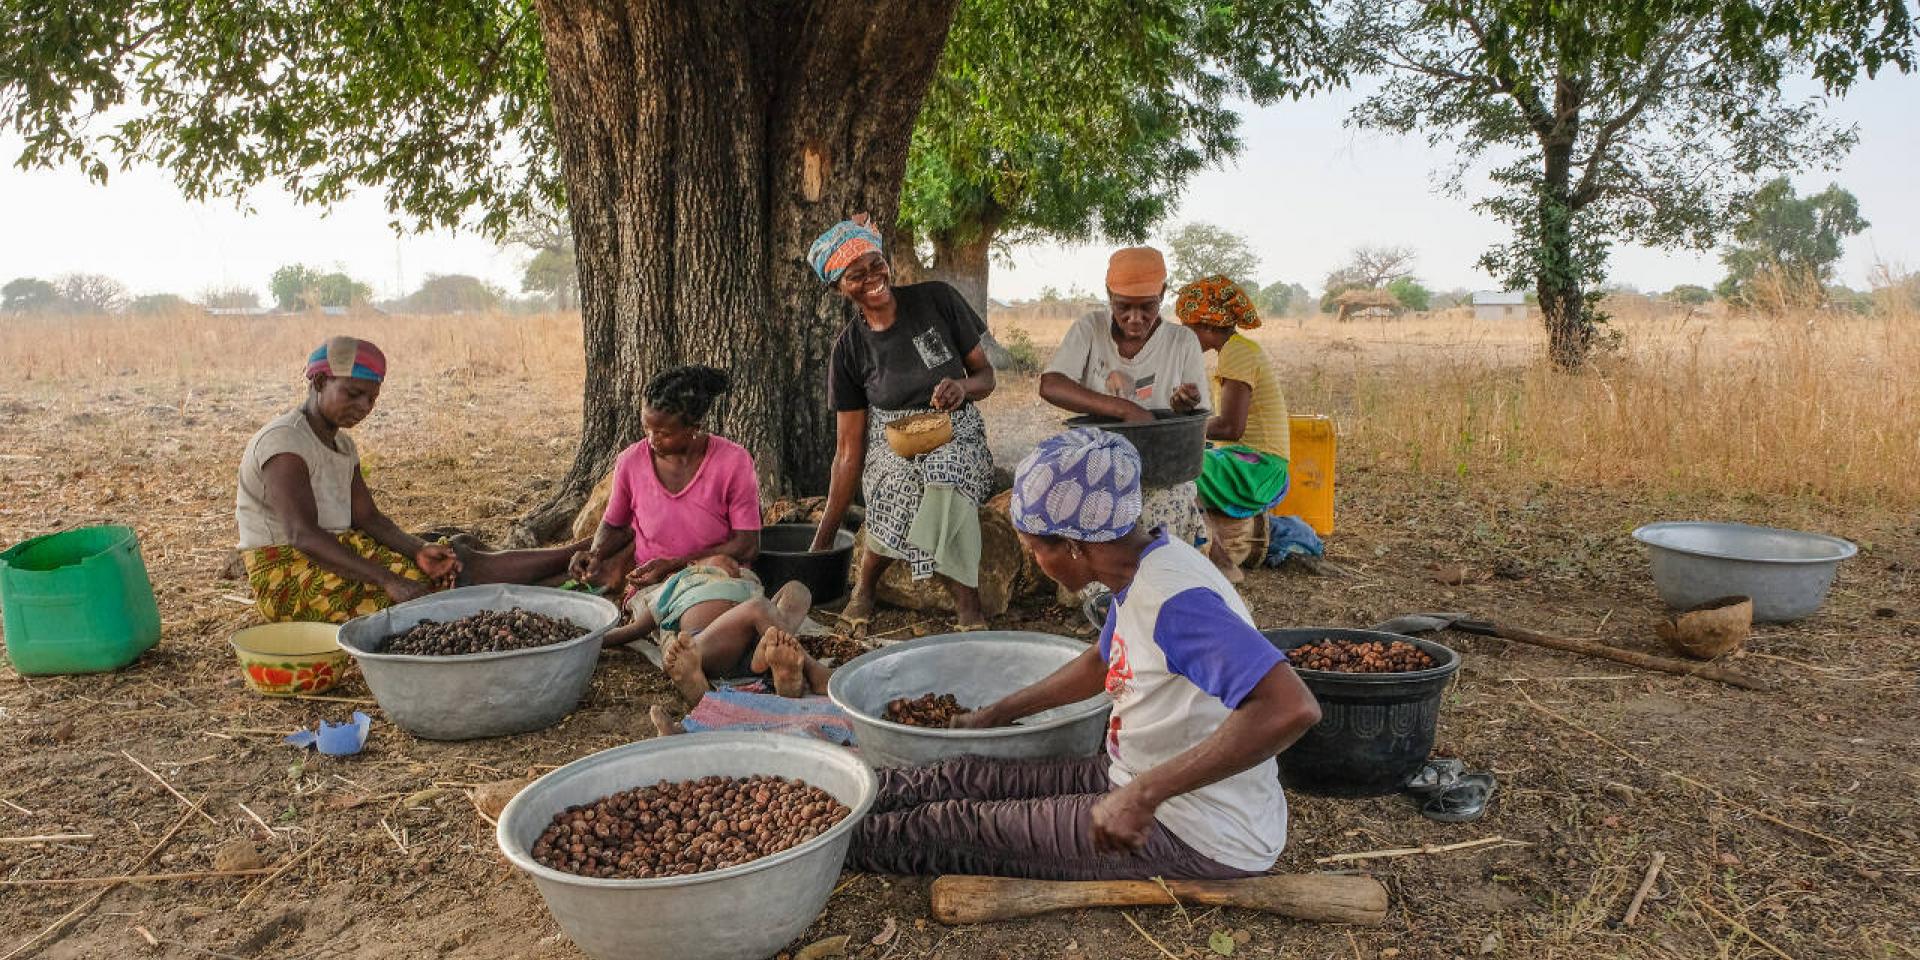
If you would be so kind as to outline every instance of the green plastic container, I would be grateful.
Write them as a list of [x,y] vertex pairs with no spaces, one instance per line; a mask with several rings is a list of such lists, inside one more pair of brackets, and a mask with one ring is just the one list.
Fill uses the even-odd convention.
[[20,675],[39,675],[102,672],[122,668],[158,642],[161,624],[152,588],[134,531],[125,525],[78,528],[28,540],[0,553],[0,612],[3,616],[6,655]]

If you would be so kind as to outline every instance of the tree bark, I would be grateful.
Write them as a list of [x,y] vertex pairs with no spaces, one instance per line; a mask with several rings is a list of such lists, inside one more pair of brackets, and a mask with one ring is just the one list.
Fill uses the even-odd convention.
[[[931,266],[921,267],[916,260],[915,273],[921,279],[942,281],[952,285],[983,320],[988,319],[990,306],[988,297],[991,247],[997,230],[997,217],[986,217],[978,226],[972,239],[964,242],[954,240],[952,233],[934,235],[929,239],[934,254]],[[1009,369],[1012,365],[1012,357],[988,330],[983,340],[988,360],[997,369]]]
[[1544,160],[1544,181],[1538,202],[1539,252],[1536,258],[1536,293],[1549,334],[1549,357],[1556,366],[1569,370],[1583,366],[1587,358],[1595,333],[1582,288],[1581,272],[1576,256],[1572,221],[1574,213],[1571,173],[1579,119],[1579,86],[1562,76],[1556,98],[1555,123],[1541,134]]
[[767,493],[822,493],[833,449],[833,419],[824,402],[827,361],[833,340],[851,314],[847,304],[812,275],[804,251],[821,230],[854,212],[867,211],[884,232],[893,225],[912,127],[950,24],[955,0],[715,0],[693,5],[660,0],[538,0],[556,140],[564,169],[579,267],[586,373],[579,447],[550,502],[525,519],[516,541],[545,540],[567,524],[619,452],[641,436],[641,400],[647,379],[672,366],[700,362],[729,371],[734,385],[708,426],[748,447]]

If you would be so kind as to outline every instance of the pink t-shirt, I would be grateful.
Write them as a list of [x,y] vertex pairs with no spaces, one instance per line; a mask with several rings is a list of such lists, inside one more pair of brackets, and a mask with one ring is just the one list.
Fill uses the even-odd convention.
[[719,436],[711,436],[703,459],[690,483],[676,494],[665,490],[656,472],[649,443],[645,439],[629,447],[617,458],[610,498],[603,519],[606,524],[634,529],[634,558],[637,566],[663,557],[691,557],[724,543],[736,531],[762,529],[756,473],[751,456],[741,445]]

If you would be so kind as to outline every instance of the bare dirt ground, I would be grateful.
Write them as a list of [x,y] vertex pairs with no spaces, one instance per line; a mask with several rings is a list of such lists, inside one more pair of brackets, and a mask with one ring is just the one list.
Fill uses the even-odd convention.
[[[1906,507],[1746,494],[1733,476],[1723,491],[1676,495],[1609,483],[1501,482],[1368,468],[1339,474],[1339,525],[1328,554],[1352,575],[1326,579],[1291,570],[1252,572],[1244,589],[1263,626],[1360,626],[1412,610],[1449,609],[1652,652],[1659,604],[1629,530],[1650,519],[1708,517],[1825,530],[1861,544],[1822,612],[1804,623],[1760,628],[1734,666],[1775,683],[1771,692],[1750,692],[1485,638],[1446,635],[1466,662],[1442,709],[1439,751],[1495,772],[1503,785],[1491,814],[1473,825],[1426,822],[1403,799],[1333,800],[1296,795],[1284,871],[1327,869],[1315,860],[1345,853],[1501,838],[1470,850],[1351,863],[1384,879],[1394,896],[1388,925],[1369,929],[1303,925],[1242,910],[1083,911],[1015,922],[946,929],[928,920],[926,880],[849,875],[801,944],[845,933],[857,958],[1206,957],[1213,932],[1241,933],[1235,955],[1332,958],[1553,957],[1920,958],[1920,700],[1920,523]],[[208,870],[220,842],[250,836],[281,877],[129,884],[115,889],[53,937],[32,939],[89,898],[92,887],[0,886],[0,957],[578,957],[463,792],[470,785],[534,773],[649,734],[646,706],[678,699],[637,655],[608,652],[579,711],[556,728],[522,737],[448,744],[414,740],[384,723],[372,703],[260,699],[244,690],[225,638],[255,620],[243,582],[226,579],[235,457],[256,425],[296,400],[292,376],[187,385],[105,371],[76,379],[0,383],[0,543],[92,521],[130,522],[138,529],[166,623],[162,643],[127,670],[100,676],[25,678],[0,669],[0,837],[90,832],[92,843],[0,844],[0,880],[114,876],[126,872],[177,822],[185,825],[144,872]],[[577,381],[499,369],[485,376],[397,375],[359,441],[387,511],[414,528],[452,523],[496,536],[565,469],[578,413]],[[304,756],[278,742],[281,733],[358,707],[375,716],[367,751],[345,759]],[[1027,382],[1009,380],[987,409],[1002,454],[1049,429]],[[1667,867],[1637,925],[1615,926],[1655,850]],[[1008,615],[1013,624],[1070,633],[1081,627],[1067,612],[1033,606]],[[135,764],[137,759],[201,809],[198,816]],[[1451,586],[1432,567],[1464,564],[1468,580]],[[876,629],[910,628],[914,618],[895,610]],[[332,694],[368,698],[356,675]]]

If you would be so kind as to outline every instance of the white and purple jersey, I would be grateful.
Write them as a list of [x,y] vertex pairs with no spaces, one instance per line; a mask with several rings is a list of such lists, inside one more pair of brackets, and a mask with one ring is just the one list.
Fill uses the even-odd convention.
[[[1112,761],[1108,775],[1115,788],[1189,750],[1213,734],[1248,694],[1285,656],[1258,632],[1243,601],[1208,559],[1190,545],[1160,535],[1146,548],[1132,585],[1115,596],[1100,637],[1100,653],[1108,665],[1106,691],[1115,701],[1105,746]],[[1156,818],[1191,848],[1220,863],[1246,871],[1265,871],[1274,864],[1286,841],[1287,811],[1275,760],[1270,758],[1228,778],[1169,799],[1156,811]]]

